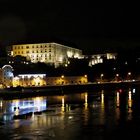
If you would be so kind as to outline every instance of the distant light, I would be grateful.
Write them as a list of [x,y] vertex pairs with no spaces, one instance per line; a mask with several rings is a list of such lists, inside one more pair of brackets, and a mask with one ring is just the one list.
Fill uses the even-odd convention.
[[74,117],[72,116],[70,116],[67,118],[71,119]]
[[119,89],[119,92],[122,93],[122,89]]
[[127,65],[128,64],[126,60],[125,65]]
[[136,89],[133,89],[132,92],[135,93],[136,91]]
[[65,64],[65,67],[68,67],[68,64]]
[[103,75],[105,74],[101,74],[101,77],[105,76]]
[[128,75],[131,75],[131,72],[128,72]]
[[115,66],[113,69],[114,70],[116,70]]
[[87,78],[87,75],[85,73],[84,77]]

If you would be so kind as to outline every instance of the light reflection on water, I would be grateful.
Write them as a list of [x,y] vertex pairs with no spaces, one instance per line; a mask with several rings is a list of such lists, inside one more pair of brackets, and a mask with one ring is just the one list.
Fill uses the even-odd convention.
[[[8,139],[65,139],[69,140],[72,139],[87,139],[91,138],[100,139],[104,136],[104,132],[113,130],[116,126],[128,120],[132,120],[135,116],[136,117],[140,116],[140,108],[136,95],[138,95],[136,89],[131,89],[127,90],[108,91],[102,90],[98,92],[89,92],[70,94],[58,96],[57,95],[44,97],[39,97],[24,99],[9,100],[5,100],[1,99],[0,102],[0,115],[1,121],[6,124],[0,126],[3,129],[0,129],[0,136],[8,137],[6,138]],[[21,118],[15,118],[13,116],[24,115],[29,114],[25,117]]]

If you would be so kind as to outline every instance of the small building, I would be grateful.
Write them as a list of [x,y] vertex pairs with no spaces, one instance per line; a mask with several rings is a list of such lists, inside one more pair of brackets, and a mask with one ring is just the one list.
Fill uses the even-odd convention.
[[0,72],[1,70],[0,74],[1,76],[0,80],[2,83],[3,87],[9,87],[13,86],[13,78],[14,76],[13,71],[14,71],[12,66],[10,65],[5,65],[1,68]]
[[13,87],[21,86],[24,87],[40,86],[45,86],[46,84],[46,74],[20,74],[16,76],[13,78]]
[[88,82],[87,75],[79,76],[65,76],[63,75],[59,77],[46,77],[46,81],[47,85],[61,85],[76,84],[84,84]]
[[13,87],[21,86],[24,87],[32,87],[36,86],[37,87],[51,85],[61,85],[76,84],[84,84],[88,82],[87,75],[79,76],[65,76],[63,75],[59,77],[46,77],[46,74],[20,74],[13,78]]

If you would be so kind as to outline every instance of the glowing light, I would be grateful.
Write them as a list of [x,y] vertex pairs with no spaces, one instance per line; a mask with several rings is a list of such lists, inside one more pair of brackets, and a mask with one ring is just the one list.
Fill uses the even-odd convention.
[[104,90],[102,90],[101,93],[101,108],[100,119],[100,123],[103,124],[104,124],[105,119],[104,116],[105,109],[104,98]]
[[70,59],[73,55],[72,51],[67,51],[67,55]]
[[62,106],[61,109],[63,113],[65,109],[65,101],[63,96],[62,98]]
[[[131,108],[132,106],[132,94],[129,90],[128,97],[128,107]],[[130,111],[131,111],[131,110],[130,109]]]
[[134,90],[131,92],[135,93],[136,91],[136,89],[132,89]]
[[40,77],[37,77],[34,79],[36,87],[38,84],[39,86],[39,84],[41,81]]
[[128,72],[128,75],[131,75],[131,72]]
[[61,77],[63,80],[64,76],[64,75],[62,75]]
[[60,63],[61,62],[63,61],[63,57],[61,55],[59,58]]
[[88,105],[88,95],[89,94],[85,93],[85,102],[84,106],[85,104],[85,109],[87,109]]
[[1,99],[0,101],[0,107],[4,106],[3,105],[3,103]]
[[68,67],[68,64],[65,64],[65,67]]
[[11,51],[11,55],[13,56],[13,51]]
[[116,102],[118,108],[120,105],[120,101],[119,92],[117,92],[117,97]]
[[33,77],[35,78],[40,77],[42,78],[46,76],[46,74],[21,74],[23,75],[19,74],[21,75],[17,75],[23,78],[26,77],[30,78]]
[[11,112],[14,112],[15,115],[24,114],[31,112],[37,111],[41,111],[46,109],[46,99],[39,97],[37,97],[32,100],[20,100],[22,101],[18,100],[13,100],[13,101],[10,106],[11,106]]
[[104,107],[104,94],[102,89],[101,98],[101,103]]
[[105,74],[101,74],[101,77],[105,76],[103,75]]
[[79,54],[77,52],[74,56],[74,58],[79,58]]
[[85,78],[87,78],[87,75],[84,75]]

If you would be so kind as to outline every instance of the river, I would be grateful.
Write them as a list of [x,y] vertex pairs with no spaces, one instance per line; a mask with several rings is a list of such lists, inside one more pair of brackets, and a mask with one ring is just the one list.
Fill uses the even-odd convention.
[[140,88],[128,88],[130,89],[107,90],[102,90],[78,93],[72,93],[60,95],[50,95],[37,97],[7,100],[0,98],[0,138],[11,140],[92,140],[117,139],[124,138],[131,139],[135,136],[139,135],[140,129]]

